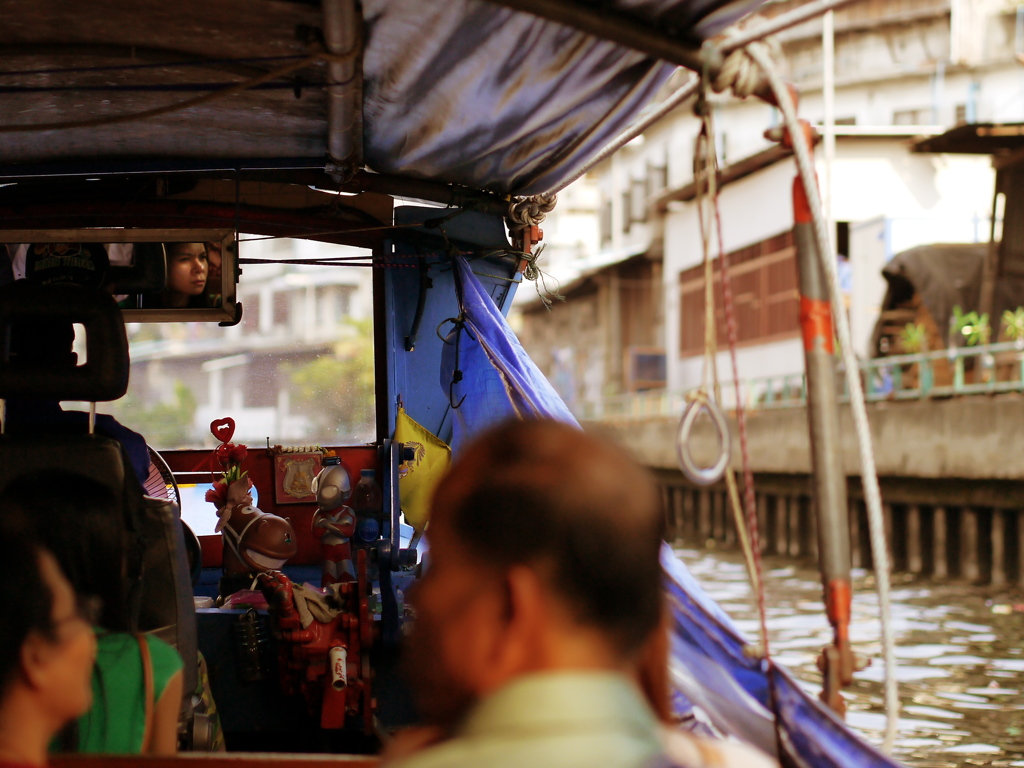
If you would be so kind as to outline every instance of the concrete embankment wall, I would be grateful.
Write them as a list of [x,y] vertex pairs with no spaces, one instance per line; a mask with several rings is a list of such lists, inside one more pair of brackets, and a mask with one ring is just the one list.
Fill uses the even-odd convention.
[[[883,497],[886,528],[895,570],[995,584],[1024,582],[1024,399],[1019,394],[926,401],[876,403],[868,406],[875,454]],[[766,553],[816,558],[816,517],[810,484],[811,460],[806,415],[803,408],[754,411],[748,415],[748,447],[755,483],[762,548]],[[735,528],[723,485],[700,489],[688,483],[678,471],[675,446],[678,418],[586,423],[588,429],[605,432],[629,448],[643,463],[655,470],[662,485],[671,534],[694,546],[736,544]],[[855,566],[872,567],[855,434],[848,407],[842,408],[843,464],[848,480],[851,549]],[[717,437],[709,420],[702,419],[695,427],[690,447],[700,463],[710,463],[718,447]],[[738,431],[734,417],[730,419],[734,467],[740,468]]]

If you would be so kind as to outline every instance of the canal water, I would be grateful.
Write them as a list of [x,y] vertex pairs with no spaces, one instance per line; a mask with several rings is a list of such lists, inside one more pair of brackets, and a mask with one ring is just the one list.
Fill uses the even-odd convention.
[[[896,575],[891,590],[901,708],[895,758],[914,768],[952,768],[962,766],[1024,766],[1024,593],[958,584],[932,583]],[[830,629],[823,613],[818,572],[787,560],[767,558],[763,561],[770,649],[776,661],[789,668],[815,696],[820,690],[821,677],[814,663],[821,647],[830,641]],[[885,726],[879,612],[872,574],[856,569],[851,633],[855,650],[874,660],[872,665],[856,675],[855,683],[847,689],[848,723],[873,743],[880,745]],[[757,609],[740,554],[677,548],[676,553],[750,640],[758,635]]]

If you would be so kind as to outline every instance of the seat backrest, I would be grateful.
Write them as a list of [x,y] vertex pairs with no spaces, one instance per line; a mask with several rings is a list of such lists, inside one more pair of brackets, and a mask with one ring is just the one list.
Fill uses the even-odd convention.
[[[39,285],[23,279],[0,287],[0,398],[23,398],[105,402],[119,399],[127,390],[130,366],[126,332],[120,310],[112,296],[102,291],[69,284]],[[32,340],[33,328],[57,322],[68,325],[79,324],[85,328],[86,359],[83,365],[76,365],[73,358],[68,365],[45,359],[19,360],[12,356],[12,334],[25,335],[28,342]]]
[[143,497],[142,533],[143,551],[142,589],[139,606],[138,625],[140,631],[152,632],[176,648],[184,661],[183,678],[186,705],[198,682],[197,627],[190,571],[178,506],[167,500]]
[[[191,696],[199,679],[195,613],[189,567],[177,504],[145,496],[123,445],[111,437],[88,433],[81,420],[61,419],[37,422],[14,418],[13,410],[6,434],[0,434],[0,494],[15,479],[29,472],[59,465],[110,488],[119,505],[109,513],[120,516],[130,537],[128,577],[132,582],[128,620],[140,631],[152,632],[176,647],[184,662],[183,716],[191,716]],[[42,401],[78,400],[107,401],[121,397],[126,392],[129,362],[127,340],[120,311],[110,294],[73,285],[39,285],[20,281],[0,287],[0,398]],[[11,331],[29,335],[18,339],[22,349],[30,342],[33,323],[82,324],[86,335],[86,364],[76,367],[74,357],[61,350],[54,356],[11,353]]]

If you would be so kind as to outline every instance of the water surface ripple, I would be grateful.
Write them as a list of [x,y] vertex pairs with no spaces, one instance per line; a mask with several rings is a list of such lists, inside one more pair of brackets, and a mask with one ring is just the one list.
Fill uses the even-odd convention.
[[[931,583],[896,575],[892,585],[892,620],[897,643],[898,676],[902,709],[895,758],[915,768],[952,768],[962,766],[1024,766],[1024,595],[1019,591],[946,583]],[[815,663],[821,647],[830,641],[830,630],[822,609],[820,581],[816,572],[787,560],[767,558],[764,563],[770,650],[816,696],[822,680]],[[855,569],[851,636],[856,651],[874,660],[871,666],[856,675],[855,683],[847,689],[848,723],[873,743],[880,744],[885,726],[879,612],[872,574]],[[735,553],[677,549],[677,553],[711,595],[735,621],[748,638],[756,638],[758,631],[756,607],[741,556]]]

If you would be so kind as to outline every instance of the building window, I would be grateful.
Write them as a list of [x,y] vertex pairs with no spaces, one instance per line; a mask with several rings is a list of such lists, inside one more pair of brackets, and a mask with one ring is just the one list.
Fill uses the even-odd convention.
[[955,106],[954,124],[958,126],[966,124],[968,122],[967,113],[967,105],[962,103]]
[[612,239],[612,204],[610,200],[604,200],[600,208],[599,223],[599,231],[601,248],[609,246]]
[[622,194],[622,231],[627,234],[632,223],[633,197],[632,189],[628,188]]
[[[799,297],[795,253],[791,230],[728,254],[730,277],[738,342],[742,345],[761,344],[793,337],[799,334]],[[686,357],[701,354],[704,348],[704,266],[700,265],[680,273],[680,355]],[[720,267],[717,258],[712,265],[715,295],[716,333],[721,344],[728,338],[721,296]]]
[[647,179],[646,193],[647,197],[651,197],[663,191],[667,186],[667,164],[655,165],[649,164],[647,168],[646,181]]
[[242,326],[245,332],[258,332],[260,327],[260,301],[258,293],[253,295],[243,298],[242,303],[243,308],[242,317]]
[[896,110],[893,114],[893,125],[923,125],[929,122],[931,110],[927,108],[918,109]]
[[289,321],[290,297],[287,292],[281,291],[275,293],[273,297],[273,324],[276,326],[287,326]]
[[627,213],[633,223],[643,223],[647,221],[647,207],[646,184],[644,179],[634,179],[632,182],[631,209]]

